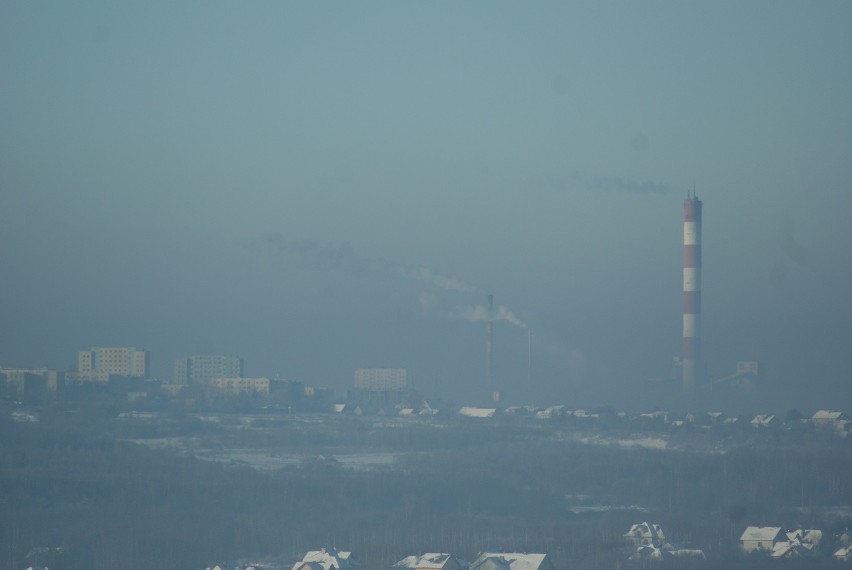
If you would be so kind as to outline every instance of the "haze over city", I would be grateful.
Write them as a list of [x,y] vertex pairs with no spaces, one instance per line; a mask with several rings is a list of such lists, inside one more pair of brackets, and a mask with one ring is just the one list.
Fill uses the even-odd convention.
[[852,559],[852,294],[852,186],[852,4],[848,1],[345,2],[147,2],[5,0],[0,12],[0,569],[19,570],[757,570],[835,570]]
[[682,202],[693,186],[704,202],[702,347],[710,378],[731,374],[737,361],[756,361],[779,406],[794,407],[803,398],[849,409],[852,398],[847,346],[852,342],[848,212],[852,209],[849,2],[582,3],[256,4],[147,2],[143,4],[7,2],[0,9],[0,265],[0,364],[74,369],[77,351],[93,346],[140,346],[150,351],[152,376],[169,380],[175,358],[195,352],[243,355],[250,375],[276,375],[343,390],[358,367],[405,367],[420,390],[457,400],[482,397],[485,326],[480,314],[489,293],[531,332],[531,380],[528,384],[527,330],[504,318],[495,323],[494,376],[510,402],[567,400],[587,405],[631,405],[656,380],[668,380],[681,349]]

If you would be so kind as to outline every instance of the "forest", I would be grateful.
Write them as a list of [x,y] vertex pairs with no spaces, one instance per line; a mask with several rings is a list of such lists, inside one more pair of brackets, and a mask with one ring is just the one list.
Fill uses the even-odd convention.
[[[16,569],[42,563],[53,570],[112,569],[201,569],[223,560],[272,558],[287,563],[308,550],[331,546],[354,552],[365,570],[383,570],[410,553],[444,551],[471,561],[481,550],[547,552],[557,568],[599,568],[649,564],[629,561],[623,535],[632,524],[647,520],[662,525],[669,540],[684,548],[704,549],[707,561],[677,561],[677,568],[757,567],[774,562],[741,554],[736,540],[748,524],[823,529],[826,539],[817,557],[781,563],[787,568],[828,566],[835,535],[850,525],[852,447],[847,441],[818,432],[760,432],[749,430],[714,435],[698,430],[667,438],[680,442],[677,450],[590,444],[588,435],[627,436],[635,426],[583,426],[534,422],[421,421],[385,422],[352,417],[280,415],[246,423],[237,415],[209,421],[187,414],[164,414],[154,419],[121,419],[107,410],[58,408],[41,410],[38,422],[16,422],[4,414],[0,420],[0,568]],[[139,441],[169,437],[189,439],[205,447],[263,449],[270,453],[294,453],[303,459],[284,468],[260,470],[232,461],[204,461],[185,451],[150,448]],[[333,458],[343,452],[384,452],[396,457],[392,464],[365,469],[351,469]]]

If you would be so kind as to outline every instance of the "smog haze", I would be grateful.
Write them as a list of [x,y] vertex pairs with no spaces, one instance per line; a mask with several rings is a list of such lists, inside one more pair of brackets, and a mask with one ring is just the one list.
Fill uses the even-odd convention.
[[170,381],[174,358],[193,353],[240,354],[250,375],[278,375],[343,391],[358,367],[406,367],[420,392],[460,401],[482,399],[487,295],[495,295],[494,376],[508,403],[569,401],[578,405],[633,405],[654,381],[668,381],[681,348],[683,200],[693,186],[703,202],[703,354],[713,379],[733,373],[737,361],[757,361],[781,408],[800,405],[803,390],[818,405],[852,408],[852,380],[848,360],[852,313],[849,213],[852,209],[851,5],[847,2],[391,3],[51,3],[6,1],[0,9],[0,224],[0,365],[75,369],[78,349],[123,344],[149,349],[153,376]]

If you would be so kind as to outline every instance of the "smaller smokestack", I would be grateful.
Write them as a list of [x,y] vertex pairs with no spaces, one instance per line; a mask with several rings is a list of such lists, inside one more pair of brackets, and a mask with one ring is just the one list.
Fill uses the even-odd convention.
[[531,329],[529,328],[527,329],[528,335],[528,350],[527,383],[531,385]]
[[492,378],[493,328],[493,294],[488,294],[488,319],[486,325],[486,382],[490,387],[492,384]]

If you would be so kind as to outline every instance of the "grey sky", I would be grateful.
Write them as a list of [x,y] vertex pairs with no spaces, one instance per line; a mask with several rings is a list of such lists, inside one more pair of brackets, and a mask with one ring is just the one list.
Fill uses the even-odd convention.
[[[484,327],[447,316],[482,303],[488,290],[533,328],[536,397],[599,401],[667,372],[671,357],[680,351],[681,202],[692,183],[704,201],[704,352],[711,370],[723,375],[737,359],[759,359],[785,390],[802,378],[851,403],[852,380],[845,354],[852,339],[848,216],[852,206],[852,76],[849,2],[430,3],[71,3],[3,2],[0,19],[0,364],[66,366],[89,345],[130,344],[151,349],[155,374],[169,378],[172,359],[187,352],[232,352],[245,356],[249,374],[278,374],[342,389],[357,366],[408,366],[420,382],[444,392],[482,380]],[[506,385],[526,376],[526,333],[501,322],[497,330],[497,365]],[[448,290],[410,274],[422,268],[476,287],[477,293]],[[269,247],[271,237],[303,249]]]

